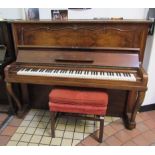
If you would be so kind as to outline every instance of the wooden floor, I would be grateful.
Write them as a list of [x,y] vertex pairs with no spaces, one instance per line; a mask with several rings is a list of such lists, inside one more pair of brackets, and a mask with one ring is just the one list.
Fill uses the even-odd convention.
[[[87,134],[81,132],[81,135],[85,136],[84,137],[76,140],[72,138],[72,144],[80,146],[122,146],[120,145],[129,146],[142,146],[155,145],[155,111],[151,111],[147,112],[143,112],[138,114],[136,120],[137,124],[136,129],[130,131],[130,130],[125,129],[122,123],[122,120],[120,119],[108,117],[107,120],[106,126],[104,128],[104,139],[103,143],[98,143],[95,139],[95,138],[98,133],[98,131],[97,131]],[[44,130],[43,123],[45,125],[48,119],[44,119],[40,117],[36,118],[35,115],[32,119],[36,119],[40,118],[43,124],[38,124],[39,127],[40,125],[41,130],[35,129],[35,130],[31,136],[30,134],[29,142],[24,142],[26,141],[28,137],[24,138],[25,131],[26,132],[31,131],[34,126],[32,128],[30,125],[31,121],[28,126],[28,122],[30,118],[30,113],[25,116],[25,118],[21,119],[17,118],[16,116],[12,116],[8,118],[7,114],[2,114],[1,112],[0,117],[0,124],[2,125],[0,131],[0,145],[17,145],[17,139],[23,139],[23,142],[18,140],[18,144],[23,145],[28,145],[32,144],[37,145],[50,145],[52,144],[51,140],[49,136],[45,131],[43,135],[35,135],[36,133],[40,134],[39,132]],[[64,141],[65,146],[68,142],[69,143],[69,139],[71,135],[71,132],[66,133],[63,131],[64,133],[61,138],[61,144],[63,144],[63,139],[68,139],[68,141]],[[63,122],[62,123],[63,119],[61,119],[61,127],[60,129],[61,131],[63,124],[66,127],[67,124]],[[24,126],[26,129],[24,132],[18,133],[23,128],[24,130]],[[36,140],[36,143],[30,143],[30,142]],[[52,142],[56,144],[58,142],[58,138],[57,141]],[[39,140],[35,139],[40,137],[42,138]],[[88,127],[87,127],[87,123],[85,123],[87,128],[90,128]],[[78,131],[79,129],[81,130],[82,129],[78,127]],[[61,133],[59,130],[59,134],[62,134]],[[85,132],[84,129],[83,132]]]

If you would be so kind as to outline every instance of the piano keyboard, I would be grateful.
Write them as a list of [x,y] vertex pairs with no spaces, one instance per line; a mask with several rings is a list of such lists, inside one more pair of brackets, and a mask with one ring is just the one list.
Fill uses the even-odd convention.
[[136,81],[136,76],[135,78],[134,74],[130,73],[110,72],[89,71],[85,70],[84,71],[80,70],[61,70],[55,69],[57,70],[45,69],[23,69],[25,68],[21,69],[17,72],[17,75],[37,76],[41,76],[56,77],[74,78],[91,79],[108,80],[112,80],[129,81]]

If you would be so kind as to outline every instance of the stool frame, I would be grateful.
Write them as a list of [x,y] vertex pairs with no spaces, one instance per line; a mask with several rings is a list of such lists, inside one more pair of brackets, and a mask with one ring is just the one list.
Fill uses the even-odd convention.
[[[81,116],[80,116],[78,112],[78,115],[74,116],[75,115],[67,114],[69,113],[67,112],[62,112],[64,113],[68,113],[64,116],[70,117],[74,117],[79,119],[86,120],[99,121],[100,123],[99,132],[99,136],[98,140],[101,144],[103,142],[103,138],[104,126],[104,116],[96,115],[94,115],[98,117],[95,117]],[[55,138],[55,127],[56,117],[57,119],[56,114],[58,112],[53,111],[50,111],[51,119],[51,137],[54,138]],[[81,115],[83,115],[82,113]],[[90,115],[92,115],[91,113]]]

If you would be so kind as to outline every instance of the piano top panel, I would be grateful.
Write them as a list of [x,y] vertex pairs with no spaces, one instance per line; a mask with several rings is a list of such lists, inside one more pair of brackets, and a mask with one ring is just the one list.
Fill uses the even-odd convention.
[[70,20],[68,21],[23,21],[13,22],[13,31],[16,49],[17,53],[19,45],[20,46],[51,47],[69,47],[73,48],[82,47],[90,47],[121,48],[140,48],[139,57],[139,61],[143,61],[144,52],[147,34],[150,21],[140,20],[83,20]]
[[134,19],[128,19],[118,20],[104,19],[106,20],[102,19],[101,20],[99,19],[78,19],[80,20],[76,19],[60,20],[53,20],[44,19],[40,20],[18,20],[10,21],[8,22],[15,23],[80,23],[78,22],[83,23],[141,23],[145,24],[143,23],[150,24],[154,22],[152,20]]

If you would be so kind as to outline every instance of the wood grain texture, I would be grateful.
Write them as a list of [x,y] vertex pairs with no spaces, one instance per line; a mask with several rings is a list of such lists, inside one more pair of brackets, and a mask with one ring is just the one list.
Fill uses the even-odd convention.
[[[83,21],[74,21],[69,21],[56,22],[46,21],[42,21],[38,22],[34,21],[30,22],[19,22],[13,23],[14,36],[16,46],[22,45],[49,46],[56,46],[63,47],[61,46],[77,47],[122,47],[135,48],[139,47],[141,51],[140,54],[140,61],[143,60],[146,37],[148,30],[149,21],[132,21],[128,20],[124,21],[125,20],[117,21],[100,21],[92,20],[94,21],[89,20]],[[16,51],[17,53],[17,46]]]

